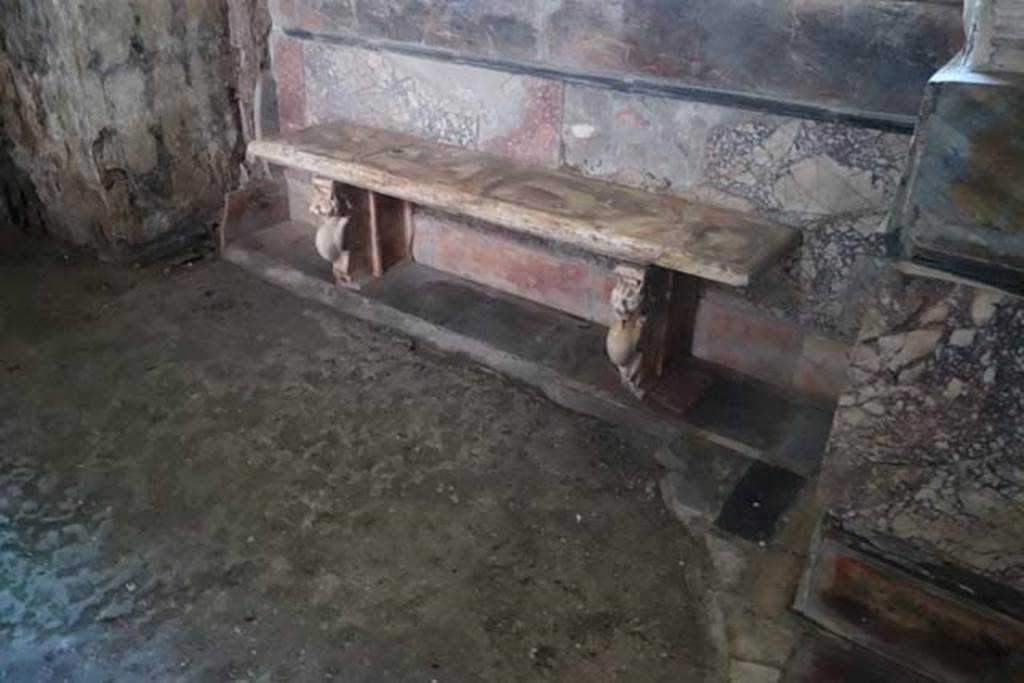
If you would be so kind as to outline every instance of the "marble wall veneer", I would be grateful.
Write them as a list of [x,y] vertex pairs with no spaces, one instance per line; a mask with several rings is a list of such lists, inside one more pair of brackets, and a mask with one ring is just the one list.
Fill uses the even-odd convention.
[[888,266],[879,273],[865,310],[863,328],[851,355],[850,386],[840,399],[821,480],[821,496],[838,506],[848,527],[864,535],[880,534],[905,540],[926,554],[1022,590],[1024,583],[1024,391],[1024,300],[1007,294],[961,282],[910,266]]
[[802,228],[805,241],[795,254],[746,291],[730,290],[740,302],[759,312],[811,328],[819,334],[848,340],[852,331],[843,319],[844,296],[857,256],[883,253],[885,216],[896,192],[909,145],[909,136],[715,105],[627,94],[544,79],[313,40],[301,40],[276,33],[272,43],[285,128],[343,119],[409,132],[432,140],[487,151],[547,167],[565,166],[587,175],[748,211]]
[[913,117],[923,86],[931,74],[950,58],[964,40],[958,3],[928,0],[734,0],[433,0],[272,0],[275,25],[290,31],[350,40],[385,41],[422,50],[447,50],[472,58],[512,62],[623,79],[646,78],[681,85],[713,88],[810,103],[817,106]]
[[773,115],[722,106],[624,94],[591,88],[567,86],[563,138],[564,164],[585,174],[751,212],[801,228],[805,238],[796,253],[768,276],[741,294],[758,309],[845,339],[855,333],[843,317],[844,296],[858,256],[880,256],[884,251],[886,215],[897,192],[910,144],[910,136],[837,124]]
[[906,189],[895,208],[890,228],[898,234],[907,257],[937,263],[941,267],[1024,293],[1024,136],[1019,134],[1024,114],[1024,78],[965,78],[959,70],[950,66],[928,85],[912,156]]
[[290,129],[337,120],[345,120],[397,130],[447,144],[496,153],[533,164],[548,166],[558,165],[562,114],[562,83],[554,81],[420,58],[291,38],[275,32],[271,41],[283,128]]

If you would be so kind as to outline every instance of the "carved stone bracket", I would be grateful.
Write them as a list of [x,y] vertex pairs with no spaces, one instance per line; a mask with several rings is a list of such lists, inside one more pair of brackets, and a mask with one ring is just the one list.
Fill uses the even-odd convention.
[[697,299],[698,281],[692,277],[655,267],[644,268],[632,265],[620,265],[614,269],[615,281],[610,300],[613,315],[606,343],[606,349],[609,357],[618,370],[623,383],[635,396],[642,399],[660,380],[666,368],[673,358],[689,356]]
[[321,177],[312,178],[313,195],[309,213],[321,219],[316,235],[316,247],[319,254],[330,262],[337,282],[345,287],[358,288],[374,278],[379,278],[391,267],[408,259],[412,232],[411,209],[407,202]]
[[645,392],[644,381],[642,375],[644,350],[641,346],[646,320],[644,313],[644,305],[646,274],[645,269],[632,266],[617,266],[614,272],[616,280],[611,295],[611,305],[614,316],[607,336],[606,348],[609,358],[618,369],[623,383],[636,395],[642,398]]
[[346,229],[350,219],[350,215],[344,215],[342,198],[339,193],[337,183],[330,179],[315,176],[312,180],[313,196],[310,213],[321,218],[322,222],[317,230],[315,242],[317,251],[324,259],[332,263],[332,270],[339,283],[351,283],[353,279],[351,269],[351,252],[346,241]]

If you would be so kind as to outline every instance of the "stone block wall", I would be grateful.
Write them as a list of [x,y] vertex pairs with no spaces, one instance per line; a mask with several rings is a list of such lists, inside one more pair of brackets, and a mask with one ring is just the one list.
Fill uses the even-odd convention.
[[[282,128],[291,129],[341,119],[399,130],[443,142],[752,212],[802,228],[805,240],[798,252],[746,291],[722,288],[715,292],[716,311],[750,317],[751,330],[783,324],[793,328],[774,352],[788,368],[803,362],[790,352],[809,345],[821,368],[842,362],[843,342],[850,342],[857,331],[843,311],[856,259],[885,253],[885,220],[896,195],[908,154],[913,118],[927,78],[955,52],[963,38],[959,3],[864,1],[850,3],[700,2],[544,0],[423,3],[409,0],[274,0],[271,50]],[[804,362],[803,381],[818,388],[835,386],[835,373],[822,379]]]
[[0,124],[10,141],[9,154],[14,165],[27,175],[45,210],[48,229],[60,237],[81,244],[92,244],[116,259],[137,254],[167,237],[207,232],[222,205],[224,193],[236,182],[242,152],[234,90],[235,69],[225,4],[184,0],[153,2],[145,0],[6,0],[0,7]]

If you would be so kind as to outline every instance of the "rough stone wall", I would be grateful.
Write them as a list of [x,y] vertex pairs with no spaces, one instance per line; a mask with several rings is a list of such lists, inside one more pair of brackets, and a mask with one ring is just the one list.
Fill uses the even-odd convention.
[[6,0],[0,7],[0,123],[11,141],[10,157],[29,177],[46,210],[48,228],[59,237],[96,247],[114,257],[126,257],[157,244],[162,238],[206,231],[221,207],[224,192],[235,182],[241,150],[234,91],[234,61],[229,40],[226,3],[189,0]]
[[3,244],[4,238],[12,236],[7,231],[15,231],[24,235],[35,235],[44,231],[45,223],[42,204],[28,175],[16,165],[11,157],[11,141],[0,127],[0,244]]
[[263,87],[265,74],[269,73],[270,61],[268,40],[272,22],[266,0],[227,0],[231,44],[236,56],[237,99],[242,137],[247,142],[255,138],[260,129],[261,103],[257,101],[257,92]]

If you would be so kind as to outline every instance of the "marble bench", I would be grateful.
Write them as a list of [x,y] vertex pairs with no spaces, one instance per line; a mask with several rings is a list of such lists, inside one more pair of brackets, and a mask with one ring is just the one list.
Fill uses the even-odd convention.
[[385,275],[391,267],[410,259],[413,234],[412,206],[421,206],[476,219],[513,231],[595,253],[615,263],[607,351],[626,386],[640,398],[656,383],[674,356],[688,353],[701,279],[741,287],[795,246],[799,238],[796,230],[731,210],[712,207],[555,170],[537,168],[479,152],[426,142],[410,136],[347,123],[332,123],[255,141],[248,146],[249,156],[312,175],[311,213],[319,221],[315,250],[330,261],[339,285],[358,288]]

